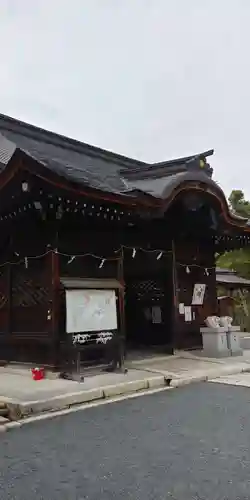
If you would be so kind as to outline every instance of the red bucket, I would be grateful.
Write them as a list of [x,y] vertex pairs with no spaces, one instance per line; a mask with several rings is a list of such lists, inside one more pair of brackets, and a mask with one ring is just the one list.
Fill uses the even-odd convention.
[[40,380],[44,379],[45,375],[45,373],[44,368],[35,368],[31,369],[31,371],[33,380],[37,381]]

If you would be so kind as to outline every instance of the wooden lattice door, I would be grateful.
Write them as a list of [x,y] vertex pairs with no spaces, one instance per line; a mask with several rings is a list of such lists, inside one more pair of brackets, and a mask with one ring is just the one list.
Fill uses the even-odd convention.
[[127,333],[126,337],[131,344],[155,346],[171,345],[172,333],[172,294],[165,281],[160,279],[149,279],[147,280],[132,280],[126,284],[125,305],[126,303],[126,327]]

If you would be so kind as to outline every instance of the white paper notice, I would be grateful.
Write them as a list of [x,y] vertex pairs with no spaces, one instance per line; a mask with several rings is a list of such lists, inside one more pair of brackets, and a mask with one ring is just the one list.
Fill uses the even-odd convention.
[[184,313],[185,315],[185,310],[184,303],[179,303],[179,314],[183,315]]
[[192,320],[192,313],[191,306],[185,306],[184,308],[185,322],[191,322]]
[[161,312],[161,308],[158,306],[153,306],[152,309],[152,323],[156,324],[160,324],[162,321]]
[[195,284],[194,286],[192,302],[192,305],[201,305],[203,304],[206,287],[206,285],[204,284]]
[[69,333],[77,333],[93,331],[100,331],[116,329],[117,325],[116,295],[114,290],[99,290],[90,289],[86,290],[66,290],[66,331]]

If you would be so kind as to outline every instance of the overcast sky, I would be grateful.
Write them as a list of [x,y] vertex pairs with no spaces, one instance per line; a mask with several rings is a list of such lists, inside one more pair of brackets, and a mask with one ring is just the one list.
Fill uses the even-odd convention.
[[216,154],[209,160],[215,171],[215,178],[228,194],[235,188],[244,190],[246,197],[250,197],[250,179],[248,146],[250,135],[249,119],[250,115],[250,0],[0,0],[0,112],[104,148],[146,161],[161,161],[214,148]]

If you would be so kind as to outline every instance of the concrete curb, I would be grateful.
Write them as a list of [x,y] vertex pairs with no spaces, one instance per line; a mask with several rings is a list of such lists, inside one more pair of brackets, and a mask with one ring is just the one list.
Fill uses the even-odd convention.
[[171,390],[174,388],[165,385],[157,388],[143,390],[136,392],[132,392],[125,395],[119,395],[112,398],[108,398],[78,405],[75,405],[69,408],[47,412],[46,412],[25,418],[17,422],[10,422],[3,426],[2,432],[5,432],[14,428],[19,428],[32,423],[36,423],[45,420],[50,420],[54,418],[59,417],[100,406],[106,404],[112,404],[116,402],[120,402],[125,400],[132,399],[162,392],[167,390]]
[[16,421],[12,421],[0,426],[0,433],[9,430],[19,428],[31,417],[39,419],[48,417],[49,418],[61,411],[67,412],[73,407],[83,405],[89,403],[97,403],[106,400],[126,395],[129,397],[133,394],[146,394],[151,391],[183,387],[192,383],[204,382],[224,376],[231,375],[239,373],[250,372],[250,365],[241,364],[229,367],[223,366],[210,370],[205,374],[199,373],[186,377],[180,377],[172,379],[170,385],[168,377],[164,374],[139,380],[131,381],[115,385],[110,385],[105,387],[82,391],[82,392],[68,394],[40,401],[30,401],[21,403],[16,401],[7,402],[10,412],[17,412]]
[[72,407],[72,406],[104,399],[120,395],[156,388],[164,387],[167,383],[166,379],[163,374],[160,376],[152,376],[146,379],[125,382],[123,383],[92,389],[82,391],[53,397],[42,400],[21,402],[9,399],[6,402],[12,421],[17,421],[26,418],[31,415],[40,414],[46,412],[51,412]]
[[152,377],[147,380],[148,385],[147,386],[148,389],[152,389],[162,387],[166,385],[167,385],[167,381],[165,376],[163,375],[162,375],[155,377],[157,376]]
[[47,399],[34,401],[20,402],[13,401],[12,403],[7,403],[10,412],[18,411],[17,418],[23,418],[33,414],[37,414],[39,413],[67,408],[73,405],[88,402],[95,400],[104,398],[103,389],[99,388],[78,392],[71,393],[53,397]]
[[225,376],[234,375],[241,373],[250,373],[250,366],[237,365],[230,367],[224,366],[216,369],[212,369],[205,375],[192,375],[194,376],[173,379],[171,383],[171,387],[178,388],[192,383],[205,382]]
[[143,380],[138,380],[126,382],[120,384],[107,386],[103,388],[103,398],[107,398],[128,393],[135,392],[142,390],[144,390],[148,388],[148,380],[146,379],[141,379]]
[[193,376],[185,378],[173,379],[170,386],[176,388],[191,384],[192,383],[204,382],[207,381],[207,376],[205,375],[196,375],[198,376]]
[[250,372],[250,365],[242,364],[238,364],[240,365],[235,365],[230,367],[224,366],[226,365],[219,367],[221,368],[212,369],[208,372],[207,376],[207,380],[214,378],[218,378],[225,375],[234,375],[240,373],[246,373]]

